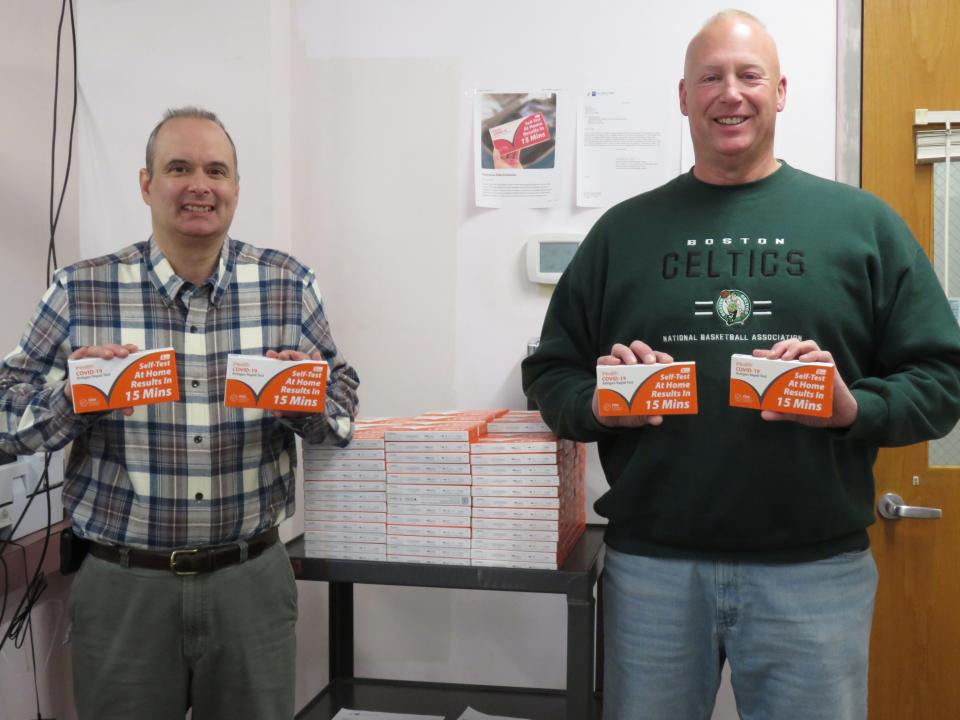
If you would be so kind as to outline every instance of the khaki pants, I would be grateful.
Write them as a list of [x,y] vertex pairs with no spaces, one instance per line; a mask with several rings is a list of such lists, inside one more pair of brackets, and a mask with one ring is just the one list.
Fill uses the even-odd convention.
[[192,705],[194,720],[290,720],[294,717],[296,586],[284,545],[278,543],[253,560],[206,574],[179,577],[168,571],[126,568],[88,555],[73,582],[70,606],[74,694],[79,720],[181,720]]

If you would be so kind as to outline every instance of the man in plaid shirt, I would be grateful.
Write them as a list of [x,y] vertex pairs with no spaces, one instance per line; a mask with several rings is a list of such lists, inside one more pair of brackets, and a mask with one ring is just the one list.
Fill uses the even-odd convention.
[[[0,450],[18,454],[55,450],[72,442],[63,494],[75,535],[90,540],[90,553],[73,582],[71,606],[74,691],[80,719],[180,719],[191,705],[195,720],[218,717],[289,720],[294,712],[296,588],[285,550],[277,540],[277,525],[293,514],[296,463],[295,434],[312,443],[348,443],[357,407],[357,376],[335,347],[312,271],[282,252],[257,248],[227,237],[239,194],[236,151],[231,138],[214,114],[192,107],[168,111],[149,138],[139,187],[152,216],[152,238],[103,257],[83,261],[58,272],[18,346],[0,365]],[[130,352],[169,346],[175,348],[181,400],[111,412],[74,414],[66,359],[126,357]],[[330,372],[324,413],[274,413],[223,406],[227,353],[328,361]]]

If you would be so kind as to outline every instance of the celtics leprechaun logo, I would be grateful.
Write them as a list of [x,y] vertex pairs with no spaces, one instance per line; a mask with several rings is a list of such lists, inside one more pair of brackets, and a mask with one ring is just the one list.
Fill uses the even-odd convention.
[[744,292],[734,289],[723,289],[715,303],[716,313],[727,326],[731,326],[745,323],[752,313],[752,303],[749,297]]

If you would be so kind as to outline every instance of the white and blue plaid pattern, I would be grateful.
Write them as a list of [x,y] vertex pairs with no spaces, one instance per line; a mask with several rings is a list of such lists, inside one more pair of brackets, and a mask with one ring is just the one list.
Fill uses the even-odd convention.
[[[195,287],[178,276],[153,241],[142,242],[101,258],[83,261],[58,272],[18,346],[0,365],[0,448],[18,455],[60,448],[73,441],[62,495],[79,534],[103,542],[156,549],[224,543],[250,537],[279,523],[294,512],[295,432],[311,443],[330,442],[341,445],[349,441],[357,405],[357,374],[337,352],[312,272],[287,254],[227,239],[217,269],[206,285]],[[68,355],[77,347],[131,342],[141,349],[174,347],[176,354],[181,401],[138,407],[129,418],[118,411],[77,416],[63,393]],[[229,353],[261,355],[270,350],[320,351],[330,367],[325,413],[294,418],[223,406],[226,358]]]

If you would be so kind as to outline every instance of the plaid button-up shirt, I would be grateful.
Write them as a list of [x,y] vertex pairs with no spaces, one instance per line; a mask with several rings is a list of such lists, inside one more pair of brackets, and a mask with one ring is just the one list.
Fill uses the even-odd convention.
[[[312,272],[287,254],[227,239],[216,272],[200,288],[178,277],[153,241],[142,242],[101,258],[83,261],[58,272],[17,347],[0,365],[0,448],[18,454],[59,449],[72,441],[62,497],[77,533],[101,542],[157,549],[224,543],[252,537],[293,514],[296,461],[295,432],[307,442],[344,444],[350,439],[357,403],[357,375],[336,349]],[[141,350],[168,347],[176,349],[180,401],[137,407],[130,417],[116,411],[76,415],[64,393],[67,357],[76,347],[133,342]],[[295,418],[223,406],[227,353],[261,355],[270,350],[320,351],[330,367],[325,412]]]

